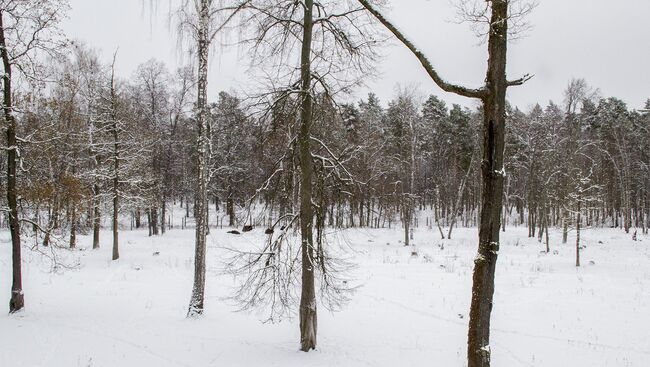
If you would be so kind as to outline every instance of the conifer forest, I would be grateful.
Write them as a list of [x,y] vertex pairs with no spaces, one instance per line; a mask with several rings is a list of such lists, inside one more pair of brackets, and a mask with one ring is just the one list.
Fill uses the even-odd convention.
[[[644,1],[577,1],[574,13],[550,17],[558,0],[127,0],[0,0],[0,56],[3,65],[0,128],[0,366],[227,366],[650,366],[650,93],[647,69],[650,47],[631,41],[635,34],[646,40],[650,29],[638,14],[650,14]],[[524,64],[517,46],[536,43],[538,27],[556,27],[548,39],[573,45],[565,55],[548,48],[536,63]],[[142,29],[164,39],[165,54],[104,47],[125,32],[135,39]],[[611,60],[577,53],[600,27],[617,41],[600,40]],[[606,8],[588,32],[563,31],[561,19],[586,17]],[[227,52],[236,52],[240,83],[220,86]],[[438,38],[450,40],[483,56],[471,61],[452,47],[433,46]],[[543,63],[579,57],[580,69],[566,63],[566,70],[545,68]],[[398,53],[403,67],[384,66]],[[129,28],[130,11],[142,28]],[[110,6],[111,12],[78,10]],[[84,19],[82,32],[69,30]],[[437,8],[453,20],[428,11]],[[625,58],[634,51],[638,64]],[[99,25],[109,18],[110,29]]]

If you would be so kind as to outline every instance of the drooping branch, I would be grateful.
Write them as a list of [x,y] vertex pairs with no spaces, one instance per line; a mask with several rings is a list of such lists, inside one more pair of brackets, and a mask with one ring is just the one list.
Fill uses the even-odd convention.
[[368,0],[357,0],[381,23],[399,40],[415,55],[434,82],[444,91],[471,98],[483,99],[488,94],[484,87],[476,89],[469,88],[453,84],[447,82],[441,77],[427,58],[404,34],[376,9],[372,6]]

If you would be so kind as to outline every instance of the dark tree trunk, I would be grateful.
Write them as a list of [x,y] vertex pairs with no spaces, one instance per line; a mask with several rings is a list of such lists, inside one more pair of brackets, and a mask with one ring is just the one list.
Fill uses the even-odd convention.
[[161,219],[160,226],[161,234],[164,234],[166,229],[165,227],[166,211],[166,200],[164,196],[163,195],[163,200],[161,204]]
[[[409,235],[410,229],[410,207],[408,203],[404,203],[402,209],[402,219],[404,231],[404,246],[409,246],[410,244],[410,239]],[[401,200],[405,200],[404,198]]]
[[113,200],[112,227],[113,237],[112,260],[116,260],[119,259],[119,225],[118,221],[119,207],[119,151],[119,136],[117,114],[117,97],[114,82],[114,67],[113,69],[111,79],[111,116],[112,124],[113,146],[113,184],[112,182]]
[[151,216],[151,225],[152,233],[153,235],[157,235],[159,234],[158,221],[158,210],[157,206],[153,206],[150,210]]
[[7,202],[9,209],[9,226],[12,244],[12,273],[13,277],[12,284],[10,302],[10,314],[21,310],[24,306],[24,296],[22,286],[21,251],[20,224],[18,217],[17,194],[17,154],[16,121],[13,111],[12,96],[12,81],[11,77],[12,73],[5,36],[4,21],[4,13],[0,10],[0,54],[2,58],[4,68],[3,83],[3,109],[6,123],[7,151]]
[[508,0],[492,0],[491,5],[492,9],[488,47],[489,56],[486,80],[487,95],[483,99],[484,116],[483,133],[483,157],[481,170],[483,182],[481,215],[479,231],[479,246],[474,268],[468,337],[468,367],[490,367],[490,318],[493,305],[494,283],[499,243],[500,225],[504,184],[504,173],[503,162],[506,115],[505,111],[507,82],[506,73],[508,22]]
[[152,229],[151,222],[152,224],[151,215],[151,211],[149,207],[148,209],[146,209],[147,218],[148,234],[149,237],[152,236]]
[[92,206],[93,206],[92,210],[93,214],[93,243],[92,248],[97,250],[100,246],[99,241],[100,228],[101,222],[100,204],[99,191],[99,185],[95,184],[93,187],[93,201]]
[[310,146],[310,132],[312,120],[311,74],[311,49],[313,25],[313,0],[305,0],[304,7],[304,13],[303,34],[301,56],[301,83],[302,101],[300,115],[300,127],[298,140],[300,156],[301,181],[300,190],[300,213],[302,265],[302,285],[299,315],[300,315],[301,350],[306,352],[316,348],[317,322],[317,315],[314,279],[314,252],[312,231],[313,226],[312,189],[312,160]]
[[135,213],[135,223],[136,229],[139,229],[141,226],[141,211],[139,207],[137,207]]
[[562,227],[562,244],[566,244],[568,240],[568,236],[569,216],[567,210],[563,210]]
[[235,220],[235,216],[234,203],[233,199],[231,195],[229,195],[227,201],[227,212],[229,220],[229,226],[233,227],[234,226],[236,225]]
[[576,224],[576,264],[575,262],[576,267],[580,267],[580,241],[581,219],[581,197],[579,193],[578,196],[578,206]]

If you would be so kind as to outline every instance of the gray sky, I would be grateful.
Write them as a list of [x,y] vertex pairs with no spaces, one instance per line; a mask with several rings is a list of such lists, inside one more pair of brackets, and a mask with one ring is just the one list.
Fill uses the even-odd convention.
[[[571,77],[584,77],[591,86],[600,88],[603,96],[616,96],[627,102],[630,108],[640,108],[650,95],[650,0],[539,0],[539,5],[530,18],[533,28],[527,37],[510,44],[508,70],[511,79],[527,73],[535,74],[535,78],[523,86],[510,88],[508,99],[522,109],[528,109],[535,101],[544,104],[551,99],[558,103],[562,102],[562,92]],[[182,64],[185,56],[178,51],[176,35],[168,24],[168,0],[157,0],[160,4],[156,15],[143,6],[141,0],[70,0],[72,10],[63,27],[69,37],[81,40],[101,51],[106,62],[114,50],[119,47],[117,67],[121,76],[129,76],[139,64],[153,58],[165,61],[171,69]],[[449,0],[392,0],[389,17],[427,55],[438,70],[447,80],[470,86],[478,86],[484,81],[486,60],[486,45],[480,45],[467,25],[453,23],[454,13]],[[423,95],[435,94],[449,102],[471,106],[473,102],[442,91],[434,85],[413,56],[396,42],[392,42],[382,51],[386,56],[379,66],[382,75],[375,80],[368,81],[368,86],[385,102],[393,96],[397,86],[416,86]],[[222,90],[235,90],[246,82],[246,64],[243,51],[234,48],[215,52],[211,64],[209,85],[211,97]],[[359,97],[365,95],[367,90],[358,90]]]

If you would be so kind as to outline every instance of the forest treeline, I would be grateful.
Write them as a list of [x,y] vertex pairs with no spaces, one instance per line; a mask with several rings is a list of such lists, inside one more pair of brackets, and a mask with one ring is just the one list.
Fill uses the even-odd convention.
[[[76,232],[97,234],[102,227],[111,226],[115,189],[120,197],[118,211],[132,227],[148,226],[150,235],[163,234],[171,224],[169,209],[174,202],[185,206],[188,217],[193,217],[196,136],[193,112],[195,79],[189,68],[171,72],[158,60],[143,63],[129,79],[115,79],[110,65],[101,61],[95,51],[77,45],[69,57],[56,62],[56,81],[47,88],[19,96],[21,114],[19,135],[26,137],[19,142],[21,171],[18,177],[21,216],[31,221],[33,229],[43,233],[42,244],[48,245],[51,233],[66,237],[67,245],[74,248]],[[315,98],[313,136],[320,209],[318,216],[327,227],[384,227],[409,225],[439,227],[442,238],[451,236],[450,226],[476,226],[480,209],[480,108],[471,109],[456,104],[449,106],[435,94],[424,98],[406,89],[384,104],[372,92],[362,101],[336,104],[325,98]],[[650,140],[650,100],[642,110],[631,110],[618,98],[599,98],[581,78],[569,82],[562,104],[536,105],[526,112],[508,105],[507,119],[504,208],[503,225],[528,225],[530,236],[541,236],[549,226],[570,230],[576,226],[577,213],[582,212],[583,225],[620,227],[628,232],[633,226],[647,232],[650,204],[649,148]],[[297,210],[299,185],[295,139],[297,100],[286,97],[264,112],[231,93],[221,92],[209,106],[210,170],[209,193],[212,213],[223,226],[267,226]],[[187,220],[176,219],[177,227]]]

